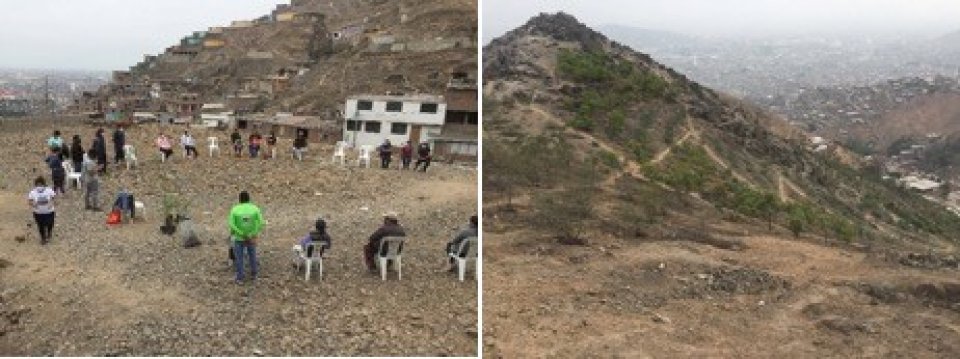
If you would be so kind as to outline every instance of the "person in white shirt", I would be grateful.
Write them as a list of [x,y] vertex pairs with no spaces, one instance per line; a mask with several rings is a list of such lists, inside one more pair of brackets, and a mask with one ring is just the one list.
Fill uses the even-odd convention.
[[185,153],[187,157],[190,157],[192,152],[192,158],[197,158],[198,154],[196,147],[196,143],[194,138],[185,130],[183,135],[182,135],[180,140],[181,144],[184,148]]
[[45,179],[41,176],[34,180],[35,188],[28,193],[28,202],[31,207],[40,235],[41,246],[47,244],[52,236],[55,216],[54,200],[56,196],[56,192],[46,185]]

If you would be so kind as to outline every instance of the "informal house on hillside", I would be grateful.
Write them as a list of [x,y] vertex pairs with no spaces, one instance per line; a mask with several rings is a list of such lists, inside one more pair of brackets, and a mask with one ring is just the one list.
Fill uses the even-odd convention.
[[474,161],[477,157],[479,132],[478,127],[478,113],[477,88],[474,80],[453,81],[449,84],[445,97],[447,103],[444,123],[440,133],[432,138],[434,153],[439,159],[459,161],[463,160]]
[[343,140],[352,146],[370,145],[377,146],[388,138],[394,145],[399,145],[408,140],[414,143],[429,141],[441,132],[446,112],[446,102],[442,96],[428,95],[408,95],[404,96],[388,95],[359,95],[349,97],[345,105],[343,131]]

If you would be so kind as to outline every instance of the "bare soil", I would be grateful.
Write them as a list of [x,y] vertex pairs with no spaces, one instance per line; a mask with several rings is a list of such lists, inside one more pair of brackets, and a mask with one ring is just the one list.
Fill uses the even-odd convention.
[[[306,161],[294,161],[285,150],[290,140],[282,140],[277,160],[234,159],[225,145],[229,133],[192,129],[202,156],[196,160],[183,159],[178,151],[172,162],[162,163],[150,144],[159,130],[155,124],[129,129],[128,140],[138,147],[140,168],[132,170],[111,168],[102,186],[101,200],[110,202],[122,183],[147,205],[146,219],[109,229],[105,224],[105,213],[83,211],[80,193],[71,189],[58,203],[53,243],[41,247],[25,198],[36,175],[49,175],[42,158],[45,140],[55,127],[52,123],[0,123],[0,141],[6,147],[0,162],[0,355],[207,355],[230,356],[273,355],[323,356],[328,355],[477,355],[477,283],[470,272],[463,284],[445,270],[444,245],[477,209],[476,169],[437,164],[426,173],[346,167],[330,164],[331,145],[312,145]],[[226,255],[226,215],[241,189],[249,190],[269,221],[260,244],[261,279],[236,286]],[[387,210],[397,210],[409,236],[403,258],[403,280],[391,272],[386,282],[365,270],[362,260],[362,247]],[[292,266],[290,249],[320,215],[327,219],[334,243],[324,266],[323,280],[315,277],[308,283]],[[162,195],[173,190],[186,200],[203,245],[186,250],[178,239],[160,234]],[[79,133],[87,147],[96,128],[77,124],[58,124],[67,139]],[[208,158],[205,138],[210,135],[219,136],[224,155]],[[179,136],[183,127],[164,128],[166,133]]]
[[753,234],[734,238],[740,245],[724,249],[705,243],[654,237],[640,241],[608,237],[590,238],[590,246],[562,246],[536,232],[510,228],[496,233],[485,231],[484,354],[489,357],[896,357],[937,358],[960,356],[960,269],[953,267],[920,268],[882,259],[866,252],[823,245],[814,240],[796,240],[776,234]]

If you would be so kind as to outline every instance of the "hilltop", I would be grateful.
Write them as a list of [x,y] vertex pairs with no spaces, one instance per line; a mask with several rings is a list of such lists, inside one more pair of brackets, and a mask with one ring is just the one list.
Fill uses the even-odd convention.
[[[947,355],[960,352],[960,347],[945,344],[933,349],[912,342],[956,343],[959,335],[944,324],[959,318],[953,303],[960,300],[955,272],[957,217],[925,199],[881,181],[875,170],[840,148],[815,153],[809,135],[756,107],[699,85],[673,70],[590,29],[568,14],[541,14],[484,47],[484,159],[485,353],[492,355],[768,356],[774,353],[797,356],[850,355]],[[917,315],[938,317],[937,324],[902,335],[905,328],[923,328],[923,320],[903,318]],[[533,329],[517,336],[520,327]]]

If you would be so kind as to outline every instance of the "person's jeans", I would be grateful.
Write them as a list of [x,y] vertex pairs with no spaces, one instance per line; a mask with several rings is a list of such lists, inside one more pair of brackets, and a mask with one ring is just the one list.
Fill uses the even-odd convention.
[[45,214],[40,214],[34,213],[34,218],[38,228],[41,239],[41,244],[47,243],[52,236],[52,232],[54,224],[55,218],[55,212]]
[[122,145],[115,145],[115,163],[120,163],[124,161],[124,157],[125,157]]
[[251,278],[256,279],[258,271],[258,267],[256,253],[256,245],[248,243],[250,241],[234,241],[234,247],[235,261],[234,261],[236,273],[236,281],[242,281],[244,277],[244,268],[243,264],[245,255],[247,258],[248,256],[251,269]]
[[90,209],[99,208],[99,180],[91,180],[86,183],[84,188],[85,194],[84,198],[85,208]]
[[412,159],[412,157],[401,157],[401,158],[403,169],[409,169]]
[[381,168],[383,169],[388,169],[391,161],[391,157],[389,156],[381,156]]
[[260,149],[259,146],[250,145],[249,148],[249,153],[251,158],[256,158],[258,155]]

